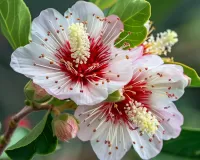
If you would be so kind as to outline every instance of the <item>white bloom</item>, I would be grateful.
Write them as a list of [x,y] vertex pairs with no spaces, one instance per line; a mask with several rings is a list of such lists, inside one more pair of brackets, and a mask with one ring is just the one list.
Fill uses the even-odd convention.
[[41,12],[40,16],[35,19],[32,24],[32,42],[24,47],[20,47],[12,54],[11,67],[16,71],[23,74],[32,79],[34,83],[39,85],[43,88],[50,94],[60,99],[70,98],[80,105],[94,105],[106,99],[109,94],[121,88],[130,81],[132,69],[129,57],[139,54],[141,55],[141,48],[136,50],[124,51],[121,49],[116,49],[114,46],[114,42],[123,30],[123,24],[117,16],[112,15],[105,18],[103,12],[98,7],[91,3],[79,1],[62,16],[60,13],[53,9],[48,9]]
[[161,151],[162,145],[162,140],[168,140],[172,138],[176,138],[180,133],[183,122],[183,117],[177,109],[173,102],[181,97],[184,93],[184,89],[188,83],[188,79],[184,76],[182,67],[176,65],[164,64],[161,58],[156,55],[146,55],[137,59],[133,63],[133,75],[132,79],[123,89],[123,95],[125,99],[123,101],[114,103],[104,102],[94,106],[79,106],[74,115],[80,120],[80,129],[78,136],[81,140],[86,141],[90,140],[94,150],[100,160],[120,160],[131,147],[132,145],[142,159],[150,159],[155,156]]

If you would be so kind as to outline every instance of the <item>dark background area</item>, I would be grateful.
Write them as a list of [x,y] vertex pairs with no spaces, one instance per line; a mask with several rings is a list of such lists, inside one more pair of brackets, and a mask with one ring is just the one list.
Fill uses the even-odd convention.
[[[179,43],[174,47],[169,55],[170,56],[174,57],[175,61],[184,63],[196,69],[198,73],[200,73],[200,69],[199,65],[200,59],[200,0],[167,0],[163,1],[159,0],[149,0],[152,5],[152,16],[151,20],[154,21],[154,25],[157,30],[153,33],[164,31],[169,28],[176,31],[179,36]],[[10,57],[13,51],[8,42],[1,34],[0,36],[0,121],[3,123],[6,118],[20,110],[24,105],[23,87],[29,81],[26,77],[13,71],[9,65],[10,61]],[[34,160],[51,160],[55,159],[62,160],[95,160],[97,159],[90,146],[89,143],[84,143],[76,139],[62,145],[64,146],[60,149],[53,156],[37,157]],[[176,103],[178,108],[183,114],[185,118],[184,126],[191,127],[200,127],[200,109],[199,102],[200,88],[187,88],[184,96]],[[54,8],[63,13],[77,1],[75,0],[25,0],[25,2],[29,8],[33,19],[37,17],[41,11],[47,8]],[[139,160],[139,159],[132,149],[123,160]],[[42,113],[40,114],[32,114],[30,117],[32,125],[41,119]],[[171,159],[175,160],[179,160],[179,157],[172,157],[169,155],[162,154],[156,159],[165,160]],[[180,160],[183,160],[181,157]],[[183,159],[188,160],[190,159]]]

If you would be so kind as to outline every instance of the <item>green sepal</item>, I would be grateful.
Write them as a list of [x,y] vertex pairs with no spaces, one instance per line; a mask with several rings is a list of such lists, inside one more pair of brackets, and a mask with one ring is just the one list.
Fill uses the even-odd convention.
[[59,106],[63,105],[68,102],[69,102],[69,99],[64,100],[60,100],[54,97],[51,97],[53,98],[49,100],[48,103],[49,104],[55,106]]
[[42,104],[46,103],[52,99],[52,96],[46,93],[45,95],[39,98],[36,96],[36,92],[34,87],[33,84],[32,80],[31,80],[25,85],[24,89],[24,93],[27,100],[27,101],[32,102],[38,104]]
[[108,102],[118,102],[124,99],[123,98],[123,97],[120,91],[121,90],[118,90],[109,95],[107,99],[105,100]]
[[35,91],[34,90],[31,86],[32,81],[31,80],[25,85],[24,90],[24,91],[26,99],[32,101],[34,96]]

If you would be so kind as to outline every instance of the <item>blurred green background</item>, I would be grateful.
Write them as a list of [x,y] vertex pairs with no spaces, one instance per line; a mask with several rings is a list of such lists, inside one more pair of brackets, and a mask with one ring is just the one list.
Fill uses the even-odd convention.
[[[179,42],[173,49],[169,56],[174,57],[175,61],[184,63],[196,69],[200,75],[200,69],[199,65],[200,59],[200,52],[199,54],[200,46],[200,0],[167,0],[163,1],[159,0],[149,0],[152,6],[152,15],[151,19],[154,23],[156,30],[154,33],[164,31],[169,28],[176,31],[179,36]],[[3,123],[8,116],[10,116],[20,110],[23,106],[24,99],[23,90],[24,85],[27,83],[28,79],[24,76],[14,72],[9,66],[12,49],[5,38],[0,34],[0,121]],[[58,149],[57,152],[52,155],[44,156],[36,156],[34,160],[55,160],[53,159],[62,160],[97,160],[97,159],[89,143],[84,143],[75,138],[69,142],[62,145],[62,149]],[[185,118],[184,126],[191,127],[200,128],[200,109],[199,102],[200,88],[187,88],[185,94],[176,104],[178,108],[184,116]],[[25,0],[25,2],[29,8],[33,19],[37,17],[41,11],[47,8],[54,8],[63,13],[77,1],[75,0]],[[165,153],[162,153],[154,159],[159,160],[194,160],[189,158],[179,157]],[[138,160],[140,159],[133,150],[132,148],[122,160]],[[43,112],[38,114],[33,114],[29,116],[32,126],[33,126],[42,118]],[[199,152],[196,154],[200,154],[200,150]]]

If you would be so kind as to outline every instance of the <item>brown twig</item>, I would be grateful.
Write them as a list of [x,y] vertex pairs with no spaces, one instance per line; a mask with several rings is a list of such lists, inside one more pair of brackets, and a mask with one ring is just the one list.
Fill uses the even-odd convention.
[[18,124],[24,117],[33,112],[41,110],[48,110],[52,109],[52,106],[48,105],[46,105],[38,107],[26,106],[20,111],[18,113],[12,117],[9,123],[9,125],[3,136],[0,139],[0,157],[1,155],[9,143],[12,136],[18,125]]

